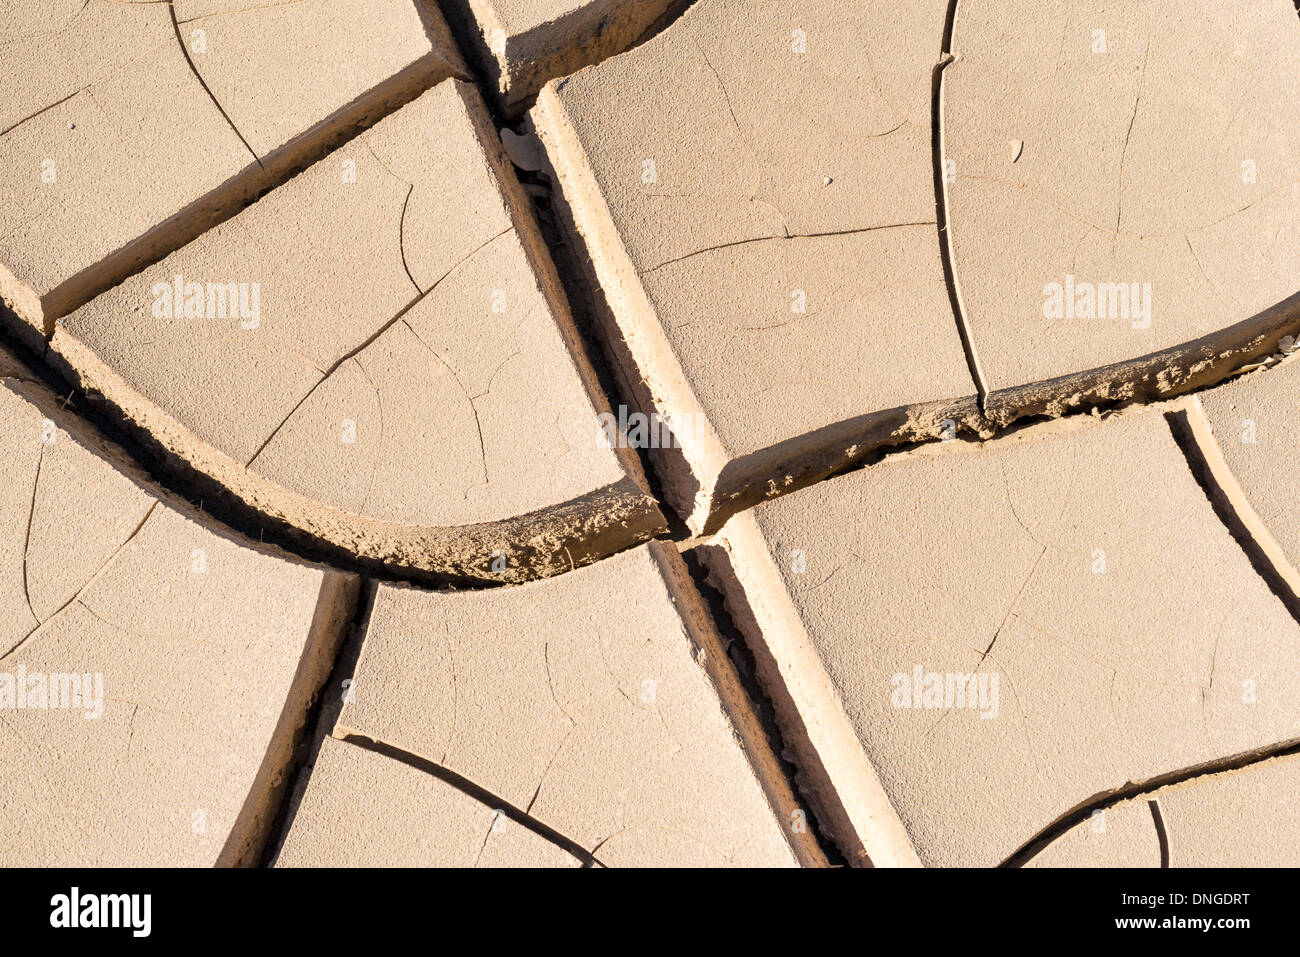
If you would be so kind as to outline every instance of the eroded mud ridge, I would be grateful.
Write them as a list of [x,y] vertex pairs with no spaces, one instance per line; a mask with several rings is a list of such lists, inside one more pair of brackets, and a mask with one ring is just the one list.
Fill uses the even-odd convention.
[[1294,515],[1300,447],[1300,128],[1300,16],[1288,0],[1103,3],[1098,0],[295,0],[39,0],[0,11],[0,595],[0,864],[264,866],[1196,866],[1300,863],[1300,672],[1300,537]]

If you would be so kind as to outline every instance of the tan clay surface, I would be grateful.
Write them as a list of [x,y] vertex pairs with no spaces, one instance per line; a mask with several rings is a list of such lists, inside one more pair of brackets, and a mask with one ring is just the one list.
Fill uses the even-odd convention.
[[[750,627],[758,644],[786,642],[781,629],[803,628],[811,655],[792,664],[797,672],[825,669],[856,735],[923,863],[996,865],[1070,809],[1118,786],[1300,738],[1294,660],[1300,628],[1262,581],[1211,509],[1161,415],[1148,412],[1062,433],[892,461],[762,505],[754,515],[767,547],[761,555],[750,540],[707,550],[738,608],[772,565],[791,594],[794,622],[760,607]],[[948,675],[973,676],[972,699],[945,698]],[[937,698],[914,700],[932,682]],[[828,777],[853,771],[832,764]]]
[[1026,866],[1037,868],[1157,868],[1161,866],[1161,846],[1152,811],[1146,799],[1142,798],[1098,811],[1051,843],[1031,859]]
[[0,865],[372,867],[1284,867],[1299,864],[1300,536],[1293,516],[1300,435],[1299,17],[1289,0],[82,0],[7,0],[0,26]]
[[1294,756],[1270,761],[1232,772],[1198,779],[1154,793],[1152,797],[1158,802],[1168,835],[1170,867],[1293,867],[1296,847],[1300,842],[1300,825],[1293,810],[1300,769]]
[[[1005,421],[1042,403],[1095,401],[1133,391],[1163,391],[1197,375],[1200,366],[1250,354],[1300,324],[1294,276],[1300,264],[1300,186],[1294,173],[1300,130],[1275,120],[1300,91],[1300,21],[1286,2],[1204,0],[1175,6],[1145,0],[1117,7],[1102,0],[961,0],[950,47],[957,58],[942,71],[943,160],[952,164],[947,206],[953,257],[963,311],[990,397],[990,416]],[[1140,316],[1103,284],[1137,285],[1144,307]],[[1051,283],[1074,291],[1072,307],[1048,316]]]
[[[947,6],[944,2],[847,4],[826,0],[802,4],[797,23],[783,3],[705,0],[651,42],[546,88],[533,116],[612,312],[613,335],[625,349],[624,375],[662,417],[697,424],[676,455],[665,455],[666,493],[696,530],[734,495],[742,501],[850,461],[863,446],[900,434],[939,432],[946,417],[961,418],[974,391],[942,275],[931,172],[930,81]],[[887,66],[863,57],[862,34],[893,55]],[[865,86],[863,96],[843,97],[844,85]]]
[[[129,419],[258,508],[309,532],[395,566],[502,579],[590,559],[575,535],[615,537],[614,547],[645,537],[659,527],[654,505],[628,473],[629,460],[599,443],[596,412],[565,338],[563,304],[530,262],[527,237],[517,232],[500,157],[485,155],[478,136],[486,120],[473,89],[449,80],[391,116],[255,205],[61,321],[51,348],[79,383],[99,390]],[[538,557],[511,548],[512,538],[543,534],[555,539]],[[574,516],[555,520],[529,514],[568,504]],[[532,428],[518,428],[522,408],[535,417]],[[493,570],[494,552],[503,552],[505,568]]]
[[577,867],[580,862],[562,849],[445,782],[398,761],[333,738],[326,738],[311,770],[311,777],[275,864],[280,867]]
[[758,740],[746,742],[754,751],[747,760],[743,738],[724,711],[710,679],[707,656],[718,652],[701,644],[697,629],[712,629],[692,603],[674,549],[657,543],[547,582],[476,594],[431,595],[405,588],[382,587],[375,600],[353,686],[355,700],[342,710],[334,734],[357,733],[409,752],[465,777],[569,838],[609,866],[779,866],[796,862],[785,827],[795,809],[785,796],[765,795],[751,762],[771,761]]
[[[532,115],[563,192],[560,207],[584,242],[609,310],[610,347],[639,403],[679,422],[702,415],[708,420],[662,458],[666,495],[696,531],[713,528],[709,519],[814,479],[883,443],[970,427],[978,432],[1044,411],[1167,394],[1210,383],[1300,329],[1293,284],[1300,236],[1291,225],[1300,194],[1289,169],[1297,138],[1275,122],[1300,90],[1300,25],[1288,4],[1210,3],[1174,10],[1158,4],[961,3],[951,37],[944,31],[948,3],[886,4],[801,3],[795,20],[784,4],[702,0],[666,31],[638,48],[548,86]],[[973,387],[987,396],[981,416],[962,400]],[[1043,56],[1044,37],[1060,38],[1058,56]],[[867,34],[888,56],[861,52]],[[1207,89],[1185,83],[1189,72],[1206,77]]]
[[117,866],[206,866],[241,862],[264,841],[308,701],[325,679],[357,596],[356,576],[302,564],[268,552],[162,498],[73,421],[70,433],[55,422],[59,402],[37,385],[8,378],[0,381],[0,443],[4,444],[0,507],[0,591],[4,625],[0,637],[0,806],[0,860],[6,865]]
[[1236,770],[1204,776],[1157,790],[1104,811],[1105,829],[1099,834],[1093,819],[1080,825],[1050,845],[1030,862],[1030,866],[1110,867],[1115,866],[1159,867],[1161,863],[1160,843],[1149,802],[1156,803],[1169,850],[1165,867],[1294,867],[1295,849],[1300,841],[1300,825],[1291,809],[1300,771],[1295,755],[1268,760]]
[[314,0],[178,21],[227,4],[65,0],[29,14],[27,4],[16,4],[0,16],[0,174],[6,186],[0,207],[0,293],[26,325],[21,331],[28,339],[50,334],[53,321],[138,268],[182,244],[378,116],[448,75],[464,73],[443,22],[427,0]]
[[195,72],[261,162],[327,120],[345,123],[331,138],[346,139],[423,88],[449,76],[466,74],[447,27],[432,0],[300,0],[287,4],[223,0],[173,0],[181,35],[187,39]]

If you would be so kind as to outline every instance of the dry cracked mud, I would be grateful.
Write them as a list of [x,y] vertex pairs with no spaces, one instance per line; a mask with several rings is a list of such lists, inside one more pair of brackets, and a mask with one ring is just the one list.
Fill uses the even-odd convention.
[[1299,863],[1300,537],[1294,515],[1300,442],[1300,132],[1300,18],[1289,0],[916,0],[165,0],[33,0],[0,9],[0,819],[0,865],[356,867],[1294,866]]

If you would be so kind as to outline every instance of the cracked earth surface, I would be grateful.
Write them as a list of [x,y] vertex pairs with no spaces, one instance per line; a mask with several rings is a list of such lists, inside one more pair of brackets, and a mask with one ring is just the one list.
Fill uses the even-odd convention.
[[1300,17],[1290,0],[1105,3],[1101,0],[441,0],[3,0],[0,30],[0,864],[58,865],[590,867],[1060,866],[1294,866],[1300,859],[1300,537],[1293,514],[1300,435],[1300,134],[1289,120],[1300,91]]

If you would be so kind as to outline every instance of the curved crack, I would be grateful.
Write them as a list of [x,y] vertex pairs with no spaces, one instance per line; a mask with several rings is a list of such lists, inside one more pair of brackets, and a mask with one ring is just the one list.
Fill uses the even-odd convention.
[[448,768],[405,750],[352,731],[345,731],[339,740],[395,760],[432,776],[453,787],[489,808],[500,812],[506,817],[566,852],[590,868],[596,863],[591,853],[579,843],[533,817],[523,810]]
[[1082,802],[1042,829],[1003,861],[999,866],[1006,868],[1021,868],[1055,841],[1086,820],[1096,811],[1102,811],[1173,785],[1199,778],[1238,770],[1276,758],[1300,754],[1300,739],[1290,739],[1279,743],[1223,758],[1211,760],[1135,782],[1131,781],[1118,788],[1098,794]]
[[61,613],[74,603],[78,603],[94,616],[98,618],[90,608],[80,601],[82,595],[97,581],[128,545],[138,534],[153,513],[159,502],[155,499],[150,505],[144,516],[136,527],[75,593],[75,594],[43,621],[38,618],[38,625],[0,656],[0,662],[6,660],[22,647],[43,628],[58,618]]
[[[403,318],[401,322],[417,340],[442,367],[446,369],[462,392],[470,406],[476,427],[483,477],[482,486],[488,485],[489,481],[484,438],[480,419],[475,400],[483,395],[476,396],[471,395],[454,368],[416,332],[414,328]],[[467,498],[469,489],[464,493]]]
[[414,190],[414,186],[410,185],[401,212],[399,223],[399,250],[404,270],[416,291],[419,293],[424,292],[410,270],[406,254],[405,235],[405,221],[410,200]]
[[931,125],[932,155],[937,223],[941,262],[951,310],[957,325],[970,376],[977,391],[977,402],[981,413],[986,413],[988,389],[974,346],[969,322],[962,299],[955,269],[953,244],[948,215],[949,204],[947,175],[945,170],[943,112],[943,79],[945,68],[955,61],[952,46],[959,0],[950,0],[946,16],[939,60],[932,71],[932,108]]
[[1151,45],[1149,36],[1139,78],[1139,84],[1132,115],[1129,122],[1121,152],[1119,170],[1119,184],[1117,200],[1117,214],[1115,232],[1115,245],[1117,245],[1122,219],[1125,159],[1131,135],[1139,110],[1145,86],[1145,79]]
[[87,85],[41,108],[17,121],[0,131],[0,137],[4,136],[29,121],[55,108],[72,99],[89,88]]
[[1152,799],[1147,802],[1151,813],[1158,841],[1160,854],[1160,868],[1170,868],[1170,849],[1168,836],[1158,800]]
[[169,11],[177,42],[184,58],[190,70],[199,84],[232,131],[253,157],[259,168],[264,168],[260,158],[233,122],[209,87],[197,68],[184,41],[173,3],[168,2]]
[[362,352],[385,332],[398,322],[403,320],[409,312],[429,295],[453,272],[475,255],[498,238],[510,231],[514,227],[507,227],[470,252],[453,266],[428,289],[415,297],[392,318],[382,324],[366,339],[332,364],[322,378],[318,380],[290,410],[284,418],[271,432],[245,464],[245,468],[250,468],[257,459],[299,409],[342,365]]
[[44,454],[45,444],[43,440],[40,447],[31,496],[24,539],[22,563],[22,583],[24,598],[33,620],[37,622],[38,629],[41,621],[33,606],[30,595],[28,568],[28,560],[31,536]]
[[934,225],[935,221],[920,221],[883,224],[855,229],[799,234],[786,233],[782,235],[765,236],[743,239],[708,247],[669,259],[642,270],[641,275],[647,275],[668,266],[714,251],[757,243],[772,241],[804,239],[814,239],[854,235],[890,229]]

